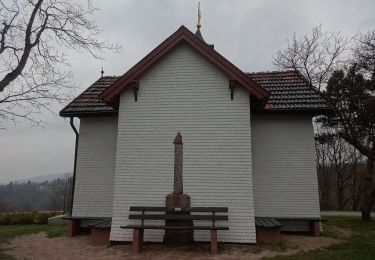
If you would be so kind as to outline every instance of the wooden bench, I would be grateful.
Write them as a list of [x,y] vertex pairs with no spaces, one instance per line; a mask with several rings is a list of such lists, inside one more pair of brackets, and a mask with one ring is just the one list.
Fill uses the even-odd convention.
[[313,217],[274,217],[279,221],[301,221],[308,222],[309,224],[309,232],[311,236],[320,236],[320,222],[326,222],[327,220],[325,219]]
[[112,223],[112,218],[108,217],[98,221],[97,221],[87,225],[90,229],[90,236],[91,244],[97,246],[110,244],[110,239],[109,241],[110,235],[110,231]]
[[261,243],[270,244],[275,245],[273,244],[278,244],[281,242],[281,238],[280,229],[282,226],[282,224],[274,218],[270,217],[255,217],[255,221],[256,231],[257,242]]
[[[129,209],[130,212],[141,212],[137,214],[129,214],[129,219],[138,220],[142,222],[137,225],[132,224],[125,226],[121,226],[121,228],[128,229],[133,229],[133,242],[132,246],[135,253],[139,253],[142,249],[144,229],[183,230],[210,230],[211,234],[211,254],[217,254],[217,230],[229,230],[229,226],[216,226],[216,221],[227,221],[228,219],[228,208],[226,207],[200,207],[178,208],[154,207],[150,207],[134,206]],[[176,221],[180,220],[197,221],[212,221],[212,225],[202,225],[172,226],[149,224],[144,223],[149,220],[172,220]],[[196,214],[190,214],[192,213],[198,213]],[[215,213],[221,213],[218,215]]]
[[77,235],[80,234],[81,228],[81,221],[84,220],[94,220],[98,221],[106,219],[103,217],[94,217],[76,216],[67,216],[62,218],[62,219],[69,220],[68,224],[67,235],[68,237],[72,237]]

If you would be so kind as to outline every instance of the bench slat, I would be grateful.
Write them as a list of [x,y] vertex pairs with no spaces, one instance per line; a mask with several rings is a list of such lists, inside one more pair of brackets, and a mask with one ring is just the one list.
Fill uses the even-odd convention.
[[62,218],[62,219],[67,220],[102,220],[106,218],[104,217],[91,217],[75,216],[65,216],[63,217]]
[[167,208],[165,207],[152,207],[136,206],[131,206],[129,209],[129,211],[144,211],[161,212],[166,211]]
[[276,220],[281,221],[325,221],[324,219],[317,217],[318,218],[310,217],[274,217]]
[[174,226],[154,225],[128,225],[126,226],[122,226],[119,228],[126,229],[160,229],[179,230],[229,230],[229,227],[225,226],[214,226],[216,227],[210,226],[183,226],[177,227],[179,226]]
[[[228,212],[228,207],[189,207],[187,208],[182,208],[180,212]],[[131,206],[129,210],[130,211],[141,211],[160,212],[175,212],[174,208],[161,207],[157,207]]]
[[193,215],[173,214],[144,214],[146,215],[138,214],[130,214],[128,219],[134,219],[155,220],[210,220],[221,221],[228,220],[228,216],[224,215]]

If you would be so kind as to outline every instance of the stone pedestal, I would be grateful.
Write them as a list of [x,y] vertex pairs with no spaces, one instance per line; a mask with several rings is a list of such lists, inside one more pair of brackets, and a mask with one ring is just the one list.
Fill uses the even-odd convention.
[[[193,243],[194,239],[194,230],[170,230],[166,229],[165,234],[165,243],[171,245],[182,245],[189,244]],[[166,199],[165,204],[167,208],[179,208],[183,209],[184,208],[190,207],[190,197],[185,194],[176,194],[172,193],[167,195]],[[193,226],[193,221],[179,220],[166,220],[165,223],[166,226]],[[182,212],[178,214],[191,214],[189,213],[184,213]],[[178,211],[172,213],[176,214]]]
[[256,228],[257,243],[271,244],[272,245],[279,244],[281,241],[280,227],[271,228],[257,227]]
[[109,245],[110,243],[110,239],[109,241],[110,235],[110,228],[99,229],[97,228],[91,228],[91,235],[90,233],[91,244],[95,246]]
[[172,193],[167,195],[166,198],[165,204],[167,208],[185,208],[190,207],[190,196],[189,196],[186,194],[176,194]]

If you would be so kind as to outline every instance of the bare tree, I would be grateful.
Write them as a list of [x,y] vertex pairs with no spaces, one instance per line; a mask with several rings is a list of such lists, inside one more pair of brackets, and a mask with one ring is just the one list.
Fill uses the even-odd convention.
[[357,46],[355,47],[354,54],[354,60],[359,66],[359,67],[365,75],[375,81],[375,30],[369,32],[365,34],[361,34],[359,38]]
[[327,128],[317,124],[316,129],[316,141],[318,176],[320,196],[320,200],[322,209],[335,209],[342,210],[351,208],[353,210],[358,210],[362,192],[361,185],[361,180],[363,175],[365,163],[365,157],[354,147],[338,136],[333,134],[332,129]]
[[[326,98],[333,110],[333,114],[328,114],[320,118],[320,123],[332,129],[334,134],[348,142],[367,158],[367,170],[361,181],[362,185],[361,204],[362,220],[371,220],[371,210],[375,201],[375,99],[375,32],[370,32],[359,37],[354,37],[350,39],[343,37],[337,32],[324,32],[320,26],[314,28],[311,35],[307,35],[301,38],[293,37],[285,50],[279,50],[274,59],[274,64],[283,69],[293,69],[301,72],[312,86],[316,87]],[[342,175],[343,179],[338,182],[346,183],[346,178]],[[358,44],[353,48],[353,42]]]
[[329,177],[333,177],[328,185],[328,189],[332,189],[335,188],[336,194],[335,192],[337,203],[337,210],[343,210],[346,206],[352,197],[346,196],[345,191],[350,183],[351,176],[346,170],[348,162],[348,156],[347,150],[348,146],[345,141],[340,138],[329,133],[320,132],[317,138],[320,151],[318,154],[321,156],[324,155],[325,161],[320,160],[324,165],[325,170],[329,172]]
[[350,195],[352,202],[352,210],[356,212],[359,208],[361,199],[361,195],[363,191],[362,186],[361,180],[363,179],[364,172],[365,158],[357,149],[350,145],[347,145],[347,149],[345,151],[346,155],[345,155],[348,159],[348,166],[346,169],[350,177]]
[[99,30],[94,21],[89,18],[95,10],[90,3],[86,8],[72,0],[10,0],[5,2],[0,0],[0,62],[1,66],[0,75],[0,121],[10,120],[14,121],[18,118],[26,119],[34,123],[40,123],[34,120],[32,113],[45,109],[50,110],[50,105],[54,102],[64,102],[68,98],[67,89],[73,86],[69,69],[69,64],[65,57],[64,50],[71,49],[78,51],[86,51],[97,59],[102,50],[107,49],[118,51],[119,47],[98,39]]
[[64,178],[63,193],[63,199],[64,203],[63,210],[64,208],[64,213],[68,213],[71,212],[70,205],[71,207],[71,203],[72,187],[73,189],[72,185],[73,177],[71,176],[67,176]]
[[52,193],[51,196],[52,203],[55,209],[62,210],[65,212],[69,212],[71,188],[72,181],[72,177],[70,176],[64,176],[64,177],[53,180],[50,184]]
[[0,199],[0,213],[3,213],[9,211],[9,207],[8,206],[4,201]]
[[358,66],[359,70],[366,79],[365,96],[361,98],[363,101],[364,113],[358,113],[361,120],[366,122],[362,128],[367,128],[367,135],[363,135],[359,130],[355,131],[351,126],[344,130],[344,138],[353,144],[359,151],[367,157],[367,170],[362,179],[362,183],[363,195],[361,199],[362,217],[363,219],[367,220],[371,219],[371,211],[375,202],[375,30],[374,30],[360,36],[358,43],[354,51],[354,67]]
[[330,163],[329,159],[328,154],[329,147],[326,142],[320,142],[319,137],[323,134],[321,126],[316,126],[316,140],[315,145],[316,149],[316,153],[317,171],[318,175],[319,193],[320,203],[321,209],[332,209],[331,203],[331,199],[333,191],[332,186],[332,175],[330,169]]
[[346,52],[350,49],[351,40],[344,37],[338,32],[328,32],[324,31],[321,25],[313,28],[311,34],[299,38],[294,34],[293,38],[287,41],[288,43],[286,49],[278,50],[274,59],[274,64],[281,69],[290,70],[295,70],[301,72],[309,82],[313,86],[321,90],[322,88],[327,82],[333,71],[341,67],[347,58]]

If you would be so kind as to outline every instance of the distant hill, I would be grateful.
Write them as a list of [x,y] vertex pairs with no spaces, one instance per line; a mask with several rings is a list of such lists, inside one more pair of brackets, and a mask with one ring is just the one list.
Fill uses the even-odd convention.
[[46,181],[50,181],[49,182],[59,178],[63,178],[67,177],[72,176],[72,173],[61,173],[59,174],[54,174],[37,176],[26,178],[14,181],[16,183],[26,183],[30,181],[30,182],[37,183],[41,183]]
[[68,173],[64,174],[56,174],[27,178],[5,184],[0,184],[0,212],[9,211],[19,211],[42,210],[63,210],[67,213],[69,211],[72,181],[72,177]]

